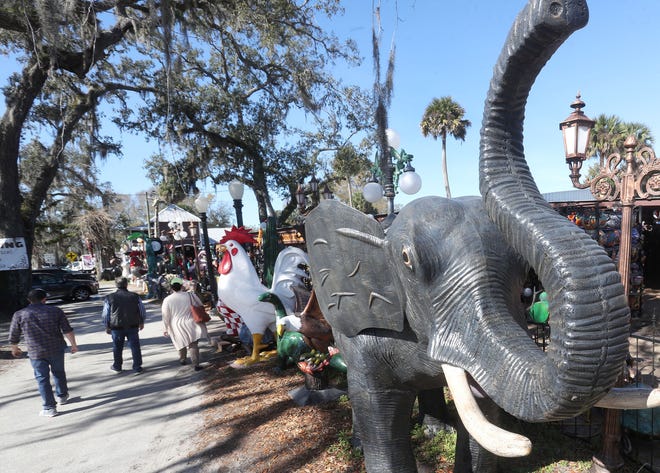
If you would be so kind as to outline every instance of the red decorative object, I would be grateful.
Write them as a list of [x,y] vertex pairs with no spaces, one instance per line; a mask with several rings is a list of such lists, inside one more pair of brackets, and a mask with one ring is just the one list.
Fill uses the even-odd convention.
[[240,244],[250,243],[255,244],[257,242],[252,234],[242,226],[239,227],[233,226],[229,231],[225,230],[225,234],[220,241],[221,244],[223,244],[230,240],[235,241]]

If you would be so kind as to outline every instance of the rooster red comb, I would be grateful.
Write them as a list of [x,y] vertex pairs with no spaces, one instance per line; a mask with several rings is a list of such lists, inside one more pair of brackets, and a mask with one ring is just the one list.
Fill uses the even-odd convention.
[[233,225],[229,231],[225,230],[225,234],[220,241],[221,244],[225,243],[229,240],[233,240],[240,244],[249,243],[257,243],[252,234],[243,226],[237,227]]

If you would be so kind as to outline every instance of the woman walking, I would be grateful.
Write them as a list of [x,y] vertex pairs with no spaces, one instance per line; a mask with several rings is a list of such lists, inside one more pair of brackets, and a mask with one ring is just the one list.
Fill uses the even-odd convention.
[[187,364],[187,353],[189,352],[195,371],[201,370],[198,342],[202,338],[208,337],[207,329],[205,323],[196,323],[192,316],[191,305],[203,305],[197,295],[185,291],[181,291],[183,283],[181,278],[175,277],[169,282],[173,292],[162,301],[162,315],[164,326],[164,335],[170,337],[175,348],[179,353],[179,360],[182,365]]

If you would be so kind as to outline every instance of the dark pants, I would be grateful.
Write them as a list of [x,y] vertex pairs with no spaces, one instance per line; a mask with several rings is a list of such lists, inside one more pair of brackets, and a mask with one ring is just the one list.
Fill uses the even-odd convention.
[[29,359],[34,370],[34,374],[42,400],[43,409],[56,408],[56,402],[53,393],[50,377],[51,372],[55,383],[56,393],[58,397],[62,397],[68,394],[67,380],[64,368],[64,349],[60,352],[52,355],[46,358],[36,359]]
[[138,332],[139,332],[139,328],[131,328],[127,329],[112,329],[113,351],[114,362],[113,365],[113,369],[118,370],[122,370],[124,341],[127,340],[132,353],[132,358],[133,362],[132,369],[137,370],[141,368],[142,364],[142,359],[140,343]]

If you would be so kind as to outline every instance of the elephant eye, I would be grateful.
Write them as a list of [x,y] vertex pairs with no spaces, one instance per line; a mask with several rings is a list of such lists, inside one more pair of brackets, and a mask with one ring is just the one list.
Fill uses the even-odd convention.
[[402,256],[403,262],[405,266],[412,270],[413,269],[413,265],[411,251],[409,248],[403,248],[402,252]]

